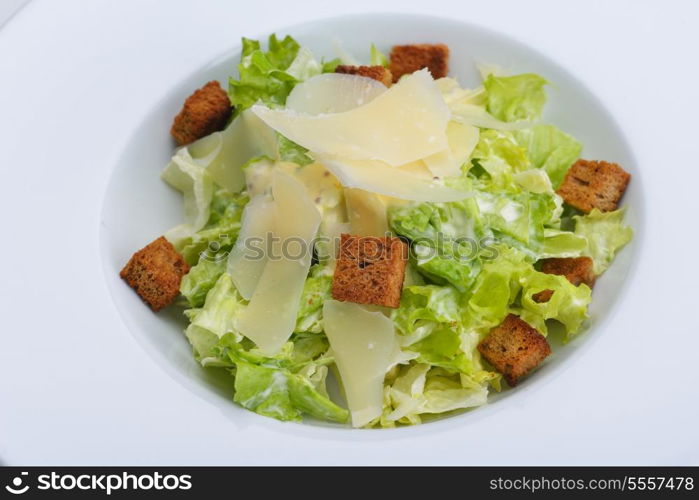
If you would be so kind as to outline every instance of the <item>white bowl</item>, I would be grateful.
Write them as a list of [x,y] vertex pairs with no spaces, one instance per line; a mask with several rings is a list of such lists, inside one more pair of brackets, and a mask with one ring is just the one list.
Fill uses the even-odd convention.
[[[310,22],[280,30],[278,34],[290,34],[320,57],[334,58],[333,41],[339,41],[348,52],[366,60],[371,42],[386,53],[394,43],[445,42],[451,49],[451,75],[468,87],[480,83],[475,63],[495,63],[510,73],[534,72],[542,75],[551,82],[544,119],[576,137],[584,144],[583,157],[617,162],[634,175],[623,204],[628,206],[627,221],[636,231],[635,239],[621,251],[613,265],[595,286],[588,329],[567,345],[555,345],[553,354],[546,363],[518,387],[492,396],[489,405],[428,424],[434,430],[466,425],[496,410],[505,411],[510,401],[543,383],[565,367],[574,365],[578,353],[595,338],[614,309],[640,245],[642,230],[641,181],[631,150],[614,120],[599,101],[571,74],[536,51],[498,33],[465,23],[418,15],[392,14],[347,16]],[[235,45],[228,54],[193,73],[153,106],[151,111],[136,130],[116,165],[106,193],[102,214],[101,249],[107,283],[117,307],[132,334],[155,362],[174,378],[240,423],[254,422],[298,434],[300,426],[280,423],[244,410],[233,403],[230,381],[200,367],[192,357],[190,346],[182,333],[185,323],[179,308],[173,306],[157,314],[152,313],[117,275],[132,253],[182,220],[181,196],[160,180],[159,174],[173,152],[174,144],[169,135],[169,128],[184,99],[196,88],[213,79],[219,80],[225,88],[239,61],[240,47]],[[358,434],[342,426],[313,422],[304,431],[315,437],[351,432],[354,440]],[[382,431],[382,437],[414,432],[413,427]],[[268,34],[249,33],[248,37],[266,39]]]

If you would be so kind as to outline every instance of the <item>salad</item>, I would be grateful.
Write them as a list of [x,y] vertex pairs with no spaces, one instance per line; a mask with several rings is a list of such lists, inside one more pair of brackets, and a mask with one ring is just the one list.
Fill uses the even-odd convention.
[[181,307],[189,323],[184,333],[200,365],[229,375],[231,399],[244,408],[282,421],[297,421],[305,417],[360,427],[395,427],[486,404],[489,392],[516,385],[550,355],[549,331],[561,331],[566,341],[584,331],[595,279],[610,266],[616,254],[633,236],[619,203],[631,176],[614,162],[581,159],[582,143],[542,118],[548,81],[538,74],[508,74],[493,66],[479,66],[481,85],[468,89],[449,75],[450,48],[440,43],[393,46],[388,57],[371,44],[363,65],[345,53],[335,60],[321,60],[291,37],[270,36],[266,48],[256,40],[243,39],[239,76],[230,78],[227,91],[212,81],[189,96],[170,130],[179,145],[161,178],[183,194],[185,221],[133,255],[120,274],[155,312],[165,306]]

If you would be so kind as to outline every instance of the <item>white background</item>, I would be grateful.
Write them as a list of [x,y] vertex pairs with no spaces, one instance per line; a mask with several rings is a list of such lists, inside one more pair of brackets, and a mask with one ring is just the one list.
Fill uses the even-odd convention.
[[[0,193],[1,255],[3,266],[25,269],[0,278],[0,336],[12,349],[0,346],[0,459],[8,463],[229,463],[528,464],[699,464],[699,355],[697,238],[699,75],[696,60],[698,3],[647,1],[395,1],[284,1],[209,2],[97,1],[33,1],[0,29],[0,175],[2,190],[24,191],[26,206],[10,205]],[[54,262],[51,248],[84,240],[85,227],[96,228],[104,189],[104,159],[118,155],[132,129],[158,99],[187,74],[229,49],[240,36],[268,32],[313,18],[367,11],[425,12],[487,26],[539,49],[573,73],[609,107],[634,147],[648,198],[646,235],[638,273],[607,328],[615,334],[600,338],[571,367],[523,400],[479,423],[479,433],[434,434],[431,446],[413,454],[394,452],[391,440],[367,453],[362,441],[342,442],[311,440],[291,430],[255,429],[262,438],[257,443],[222,434],[220,445],[232,450],[229,457],[198,439],[197,426],[228,423],[223,416],[174,382],[155,365],[130,375],[129,365],[148,365],[149,358],[123,329],[98,270],[96,237],[75,250],[70,262]],[[88,312],[65,282],[105,299],[91,304]],[[193,419],[186,428],[172,416],[184,401],[191,404]],[[35,207],[60,215],[63,224],[44,224]],[[91,345],[91,356],[73,357],[71,345]],[[18,169],[25,170],[22,186],[5,182]],[[107,79],[121,82],[105,96],[98,91]],[[19,2],[0,3],[0,22]],[[93,127],[107,128],[109,134],[88,135]],[[98,183],[100,190],[80,190],[80,186]],[[36,290],[51,288],[51,302]],[[35,138],[29,149],[26,137]]]

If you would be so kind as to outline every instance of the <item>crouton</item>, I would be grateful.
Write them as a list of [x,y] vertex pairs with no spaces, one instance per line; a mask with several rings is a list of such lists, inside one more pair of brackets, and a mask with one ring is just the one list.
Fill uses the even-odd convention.
[[186,99],[182,109],[175,118],[171,130],[171,134],[180,146],[185,145],[214,132],[224,129],[232,113],[232,107],[228,96],[217,81],[211,81],[196,91]]
[[367,77],[379,81],[388,87],[392,84],[393,78],[390,70],[389,69],[379,65],[373,66],[362,66],[338,65],[335,71],[336,73],[356,75]]
[[[586,256],[573,258],[551,258],[542,260],[541,271],[545,273],[565,276],[576,287],[585,282],[591,289],[594,285],[596,277],[593,270],[594,264],[593,260],[589,257]],[[533,300],[540,303],[547,302],[553,294],[553,290],[544,290],[532,296]]]
[[434,79],[445,77],[448,75],[449,47],[443,44],[415,44],[413,45],[398,45],[393,47],[390,56],[390,63],[389,68],[393,76],[393,81],[397,82],[403,75],[412,73],[423,68],[428,68]]
[[120,275],[155,312],[169,305],[177,297],[182,277],[189,271],[189,267],[183,258],[175,249],[170,242],[161,236],[134,254],[129,261],[121,271]]
[[394,308],[399,307],[408,253],[408,247],[401,239],[392,237],[362,237],[342,233],[340,249],[332,284],[332,295],[334,299],[364,304],[372,304]]
[[490,331],[487,337],[480,342],[477,347],[482,356],[499,372],[503,375],[510,386],[515,386],[521,378],[541,363],[552,352],[545,337],[527,323],[514,314],[509,314],[501,324]]
[[594,208],[604,212],[616,210],[619,202],[627,187],[631,176],[617,164],[603,161],[592,161],[579,159],[567,172],[563,181],[557,191],[566,203],[583,212],[588,213]]

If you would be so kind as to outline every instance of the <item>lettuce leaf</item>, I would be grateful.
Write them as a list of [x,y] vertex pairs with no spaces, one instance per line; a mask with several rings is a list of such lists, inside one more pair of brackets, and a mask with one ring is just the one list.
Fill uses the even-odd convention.
[[538,125],[525,129],[514,131],[513,134],[518,144],[524,148],[533,167],[543,169],[548,175],[554,188],[557,188],[562,181],[567,170],[580,156],[582,149],[581,143],[569,135],[552,125]]
[[229,96],[236,115],[248,108],[260,100],[267,104],[283,105],[289,93],[296,83],[296,79],[285,71],[291,64],[299,50],[299,45],[294,39],[288,36],[280,42],[274,34],[269,37],[268,48],[267,52],[262,51],[259,41],[242,38],[243,49],[240,63],[238,67],[240,79],[229,78]]
[[407,335],[415,333],[416,329],[428,322],[446,324],[458,323],[461,319],[460,310],[460,296],[456,289],[450,286],[425,285],[421,286],[416,285],[404,288],[399,308],[392,312],[392,318],[400,333]]
[[322,332],[322,311],[323,303],[331,298],[332,280],[333,272],[328,267],[317,264],[310,268],[309,276],[305,282],[300,301],[300,305],[297,316],[297,321],[295,329],[296,332],[307,332],[318,333]]
[[375,66],[382,66],[387,67],[389,66],[389,62],[386,56],[372,43],[370,50],[370,65]]
[[550,228],[545,228],[544,233],[544,238],[543,247],[538,258],[547,258],[556,257],[560,258],[575,257],[583,255],[586,251],[588,244],[586,238],[569,231]]
[[408,349],[419,353],[418,362],[426,363],[432,366],[437,366],[455,372],[469,373],[472,369],[470,358],[462,350],[460,333],[452,327],[446,326],[442,326],[432,330],[428,336],[421,340],[409,346]]
[[542,77],[535,74],[523,74],[511,76],[496,76],[489,74],[483,83],[487,93],[487,110],[495,117],[506,122],[525,120],[531,121],[540,117],[546,98],[544,87],[548,82]]
[[316,384],[323,384],[328,368],[324,366],[318,367],[319,375],[313,382],[310,377],[292,373],[287,370],[249,363],[244,361],[237,361],[236,367],[234,400],[246,408],[259,414],[285,421],[299,421],[303,413],[322,420],[342,423],[347,421],[349,413],[346,409],[340,407],[334,403],[317,388]]
[[290,35],[280,40],[273,33],[268,40],[268,50],[263,52],[259,41],[243,38],[242,43],[243,47],[240,64],[238,65],[239,79],[229,78],[229,95],[236,116],[259,101],[270,106],[283,105],[289,93],[297,83],[327,70],[326,66],[316,60],[308,49],[302,48]]
[[218,279],[213,287],[206,296],[203,307],[185,310],[185,314],[192,321],[185,331],[185,335],[192,345],[195,357],[203,366],[217,366],[226,365],[225,358],[219,358],[215,351],[219,339],[230,333],[240,338],[236,328],[236,321],[247,303],[236,290],[229,275],[223,272]]
[[592,258],[594,263],[594,272],[599,275],[603,273],[610,265],[617,251],[627,244],[633,238],[633,231],[630,227],[623,224],[625,208],[610,212],[602,212],[594,208],[589,214],[581,216],[574,216],[575,222],[575,234],[587,239],[587,249],[584,254]]
[[[520,277],[521,290],[521,309],[519,313],[521,318],[545,335],[547,331],[545,321],[549,319],[555,319],[565,326],[567,338],[578,333],[587,317],[587,307],[591,301],[591,290],[587,285],[583,284],[576,286],[569,282],[565,277],[530,270]],[[553,290],[553,295],[548,301],[540,303],[534,300],[532,296],[544,290]]]
[[227,267],[224,259],[213,260],[207,259],[200,259],[196,265],[190,268],[190,270],[182,279],[180,286],[180,292],[186,299],[190,307],[195,308],[202,307],[208,293],[214,286]]
[[162,179],[183,194],[185,222],[168,231],[164,236],[180,251],[190,236],[204,227],[209,217],[209,207],[214,191],[214,183],[209,173],[204,166],[199,165],[191,156],[185,147],[176,153],[161,174]]
[[474,199],[467,199],[459,202],[445,203],[426,203],[392,207],[389,211],[389,224],[396,233],[412,240],[415,259],[414,264],[421,274],[439,283],[449,283],[463,291],[471,285],[480,265],[476,258],[479,252],[478,242],[487,235],[478,216],[478,207]]
[[[543,334],[547,334],[546,319],[556,319],[564,325],[568,336],[578,333],[587,316],[587,307],[591,300],[591,290],[585,285],[575,286],[562,276],[547,274],[537,271],[532,262],[526,255],[512,248],[500,247],[498,257],[484,265],[483,270],[479,275],[468,302],[468,322],[473,328],[488,329],[497,325],[511,312],[519,315]],[[548,302],[536,303],[532,296],[544,290],[553,290],[553,296]]]
[[289,342],[279,354],[273,357],[266,357],[253,347],[248,349],[234,336],[229,334],[222,338],[215,349],[219,357],[227,359],[234,364],[235,388],[234,400],[246,408],[263,415],[286,421],[298,421],[304,413],[323,420],[338,422],[345,422],[348,418],[348,411],[329,400],[326,389],[327,364],[332,362],[332,358],[323,358],[313,361],[307,359],[299,365],[298,361],[308,355],[308,351],[301,356],[294,357],[295,343]]
[[290,75],[298,81],[303,81],[314,76],[321,74],[323,71],[323,65],[316,60],[312,52],[308,49],[304,47],[301,47],[292,62],[285,72]]
[[301,166],[308,165],[314,161],[311,157],[307,155],[308,149],[305,148],[292,141],[281,134],[278,134],[278,148],[279,158],[283,161],[293,162]]
[[235,242],[241,226],[241,220],[244,208],[250,199],[243,193],[232,193],[220,187],[212,197],[208,211],[209,217],[204,228],[181,240],[179,247],[184,258],[191,265],[195,265],[203,255],[206,259],[215,261],[224,260]]
[[481,132],[477,146],[471,156],[488,174],[491,180],[490,184],[493,189],[505,189],[513,185],[513,173],[530,169],[530,163],[525,149],[518,144],[511,132],[492,130],[486,130]]
[[433,368],[428,364],[417,362],[403,368],[393,383],[387,386],[384,393],[384,411],[378,422],[383,427],[393,427],[397,424],[403,424],[414,425],[422,422],[422,415],[448,412],[454,410],[479,406],[486,403],[488,391],[486,382],[476,383],[470,378],[457,375],[451,375],[438,368]]

